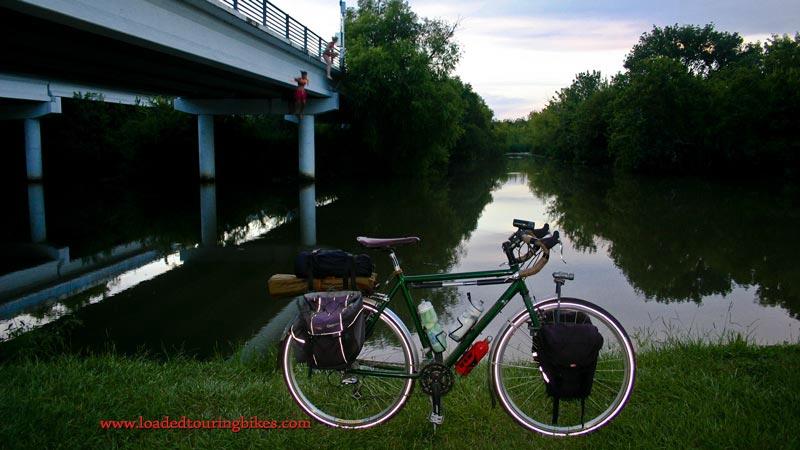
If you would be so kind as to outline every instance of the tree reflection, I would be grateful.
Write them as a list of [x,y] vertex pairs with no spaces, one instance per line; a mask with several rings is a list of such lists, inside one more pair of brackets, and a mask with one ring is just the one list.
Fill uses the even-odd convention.
[[800,290],[797,285],[800,275],[794,257],[800,249],[794,236],[800,222],[800,214],[792,207],[793,197],[769,186],[749,184],[745,186],[691,178],[638,178],[611,174],[603,171],[571,168],[535,161],[526,164],[531,191],[547,199],[549,211],[578,250],[594,251],[601,242],[606,241],[609,255],[635,288],[645,296],[662,302],[689,301],[700,303],[706,295],[726,295],[736,286],[753,286],[758,303],[784,307],[796,318],[800,312]]

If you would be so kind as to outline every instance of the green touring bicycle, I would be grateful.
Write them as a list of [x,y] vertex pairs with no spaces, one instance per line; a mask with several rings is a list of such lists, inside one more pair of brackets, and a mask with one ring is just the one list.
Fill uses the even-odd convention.
[[[398,247],[420,241],[415,237],[384,239],[360,237],[356,240],[366,248],[384,250],[394,266],[393,276],[385,284],[387,291],[366,297],[364,303],[366,340],[355,362],[341,370],[313,370],[294,353],[300,351],[288,335],[281,343],[279,355],[281,370],[291,396],[307,415],[326,425],[346,429],[363,429],[386,422],[403,408],[416,384],[431,398],[432,410],[429,419],[435,426],[443,421],[442,399],[455,385],[454,367],[480,334],[516,295],[521,295],[525,307],[510,318],[492,342],[488,358],[488,370],[492,396],[515,421],[526,429],[552,436],[574,436],[593,432],[609,423],[623,409],[633,389],[636,364],[634,350],[628,335],[616,319],[602,308],[588,301],[561,296],[561,287],[574,275],[562,272],[553,273],[557,296],[534,303],[524,281],[539,272],[549,260],[551,248],[560,243],[558,231],[550,233],[547,225],[537,230],[530,221],[514,220],[515,231],[501,247],[509,263],[506,269],[475,272],[411,275],[404,272],[394,250]],[[434,352],[411,294],[412,289],[479,285],[509,284],[507,288],[448,354]],[[590,393],[579,399],[554,399],[548,385],[551,381],[542,367],[540,331],[549,326],[561,326],[563,321],[566,331],[572,325],[592,324],[602,338],[602,346],[595,354]],[[398,295],[407,308],[416,339],[403,322],[388,306]]]

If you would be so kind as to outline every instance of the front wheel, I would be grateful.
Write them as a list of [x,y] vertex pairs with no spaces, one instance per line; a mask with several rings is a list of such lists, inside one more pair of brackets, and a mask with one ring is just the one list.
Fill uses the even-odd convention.
[[[551,322],[557,317],[561,321],[568,320],[577,323],[590,323],[596,326],[603,338],[604,343],[599,354],[591,394],[584,400],[559,400],[557,421],[553,421],[553,399],[548,396],[543,376],[533,355],[536,350],[529,326],[532,322],[526,309],[518,313],[500,333],[491,356],[491,374],[493,387],[502,406],[516,422],[527,429],[551,436],[574,436],[589,433],[606,425],[623,409],[633,389],[635,374],[635,353],[629,337],[617,320],[602,308],[587,301],[570,298],[561,298],[560,303],[557,299],[546,300],[535,305],[540,321]],[[559,314],[553,314],[558,307]]]
[[[413,380],[410,376],[418,364],[418,357],[407,329],[396,315],[386,308],[375,323],[373,330],[368,335],[357,360],[351,367],[359,369],[359,373],[342,370],[330,370],[310,369],[306,363],[297,359],[296,352],[300,350],[289,335],[281,344],[280,358],[282,373],[290,394],[300,407],[312,418],[331,427],[357,429],[372,427],[388,420],[402,408],[408,399],[413,387]],[[377,308],[366,300],[363,307],[367,317],[377,313]],[[383,374],[394,373],[395,377],[371,375],[370,371]]]

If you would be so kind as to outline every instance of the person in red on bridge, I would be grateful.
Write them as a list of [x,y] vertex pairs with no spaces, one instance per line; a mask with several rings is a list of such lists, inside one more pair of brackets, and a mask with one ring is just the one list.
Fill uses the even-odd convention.
[[302,118],[304,110],[307,100],[307,93],[305,88],[309,81],[306,71],[301,71],[301,76],[293,79],[293,81],[297,83],[297,87],[295,91],[294,97],[295,101],[295,114]]

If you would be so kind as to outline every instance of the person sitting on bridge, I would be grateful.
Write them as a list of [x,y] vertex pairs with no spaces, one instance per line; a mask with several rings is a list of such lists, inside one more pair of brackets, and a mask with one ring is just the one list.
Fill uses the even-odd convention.
[[338,54],[335,49],[336,44],[338,40],[338,36],[333,36],[331,42],[328,43],[324,52],[323,53],[323,58],[326,64],[327,79],[332,79],[331,73],[331,69],[333,60]]
[[309,81],[306,71],[301,71],[301,76],[293,79],[297,83],[297,87],[295,91],[295,114],[302,118],[307,99],[307,94],[305,88]]

